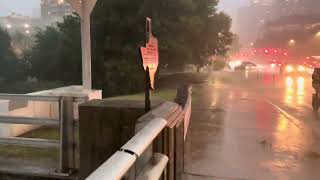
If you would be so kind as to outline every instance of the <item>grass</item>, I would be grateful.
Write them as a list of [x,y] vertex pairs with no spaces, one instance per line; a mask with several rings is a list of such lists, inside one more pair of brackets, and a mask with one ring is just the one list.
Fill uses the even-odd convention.
[[[56,148],[42,148],[24,147],[20,146],[4,145],[0,145],[0,157],[4,158],[28,160],[44,160],[57,161],[59,158],[59,150]],[[59,139],[59,133],[57,129],[49,128],[40,128],[23,135],[20,137],[31,138],[52,139]]]

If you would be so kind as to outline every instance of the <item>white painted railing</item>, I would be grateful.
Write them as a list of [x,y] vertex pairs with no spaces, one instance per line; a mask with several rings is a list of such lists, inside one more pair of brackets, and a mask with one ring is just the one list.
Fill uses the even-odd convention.
[[59,148],[60,153],[59,164],[59,169],[55,173],[63,175],[64,174],[68,174],[70,169],[75,168],[74,151],[75,144],[74,133],[74,113],[73,102],[81,102],[87,101],[87,97],[73,97],[53,96],[49,96],[10,94],[0,94],[0,100],[30,101],[43,102],[58,103],[58,118],[47,118],[25,117],[16,117],[5,115],[0,115],[0,124],[16,124],[31,125],[56,127],[60,129],[60,140],[42,139],[33,138],[11,137],[0,137],[0,144],[5,145],[10,145],[31,147],[42,148]]
[[[161,118],[154,118],[141,130],[132,138],[118,151],[112,156],[94,172],[86,180],[101,180],[105,179],[116,180],[121,179],[134,164],[136,161],[143,153],[153,142],[155,138],[159,135],[166,126],[167,125],[167,121]],[[156,153],[153,158],[156,158],[160,167],[153,173],[152,178],[155,179],[159,179],[164,170],[166,166],[168,161],[168,157],[162,154]],[[142,179],[143,175],[140,176]]]

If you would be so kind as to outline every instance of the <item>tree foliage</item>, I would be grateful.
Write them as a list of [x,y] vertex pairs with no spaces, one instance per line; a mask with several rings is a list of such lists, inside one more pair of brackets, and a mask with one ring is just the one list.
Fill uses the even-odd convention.
[[[217,12],[216,7],[219,0],[155,0],[151,1],[137,0],[99,0],[91,16],[92,54],[92,61],[93,83],[96,88],[105,89],[106,94],[121,94],[141,90],[143,87],[144,74],[138,49],[141,46],[145,46],[145,18],[150,17],[153,21],[153,33],[159,40],[160,62],[160,67],[166,65],[170,68],[182,68],[184,64],[190,63],[200,65],[205,64],[209,56],[216,55],[224,55],[227,51],[229,46],[232,42],[232,34],[230,33],[231,19],[224,13]],[[72,83],[80,83],[81,77],[81,47],[79,17],[69,16],[62,23],[58,23],[57,27],[47,27],[44,31],[40,31],[36,36],[36,45],[31,53],[32,70],[37,77],[48,80],[60,80]]]
[[23,62],[18,60],[14,53],[12,48],[11,47],[11,39],[7,31],[0,27],[0,79],[8,80],[12,80],[21,79],[24,75],[25,71]]
[[30,60],[32,67],[32,74],[41,80],[60,81],[64,82],[68,84],[81,84],[81,41],[79,25],[80,22],[79,17],[73,16],[66,16],[63,22],[59,22],[56,26],[52,27],[51,26],[47,27],[43,30],[39,30],[39,31],[35,36],[35,44],[31,51],[26,53],[26,59]]

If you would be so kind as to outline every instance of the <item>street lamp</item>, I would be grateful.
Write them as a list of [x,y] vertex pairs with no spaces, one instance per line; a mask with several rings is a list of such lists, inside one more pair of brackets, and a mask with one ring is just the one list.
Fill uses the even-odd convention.
[[296,43],[297,42],[293,39],[290,39],[288,43],[290,46],[294,46]]
[[317,39],[320,39],[320,31],[318,31],[315,35],[316,40]]
[[24,28],[26,28],[26,29],[30,27],[30,25],[26,23],[24,24]]
[[11,24],[7,24],[6,27],[7,29],[11,29],[12,27],[12,25]]

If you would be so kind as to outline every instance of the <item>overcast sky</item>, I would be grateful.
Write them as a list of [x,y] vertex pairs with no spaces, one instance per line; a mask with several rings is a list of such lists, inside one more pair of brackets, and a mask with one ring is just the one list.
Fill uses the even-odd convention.
[[[20,13],[20,14],[32,16],[33,14],[33,9],[38,8],[40,8],[40,0],[0,0],[0,16],[5,16],[11,13],[12,12]],[[230,14],[234,19],[238,8],[247,4],[248,0],[221,0],[220,2],[219,9],[220,9]]]
[[27,15],[31,16],[34,8],[40,8],[40,0],[0,0],[0,16],[5,16],[11,13],[12,12],[21,13],[19,14]]
[[249,4],[248,1],[250,0],[220,0],[219,9],[227,13],[232,17],[233,21],[233,30],[234,30],[237,18],[236,19],[237,13],[237,9],[240,7],[245,6]]

